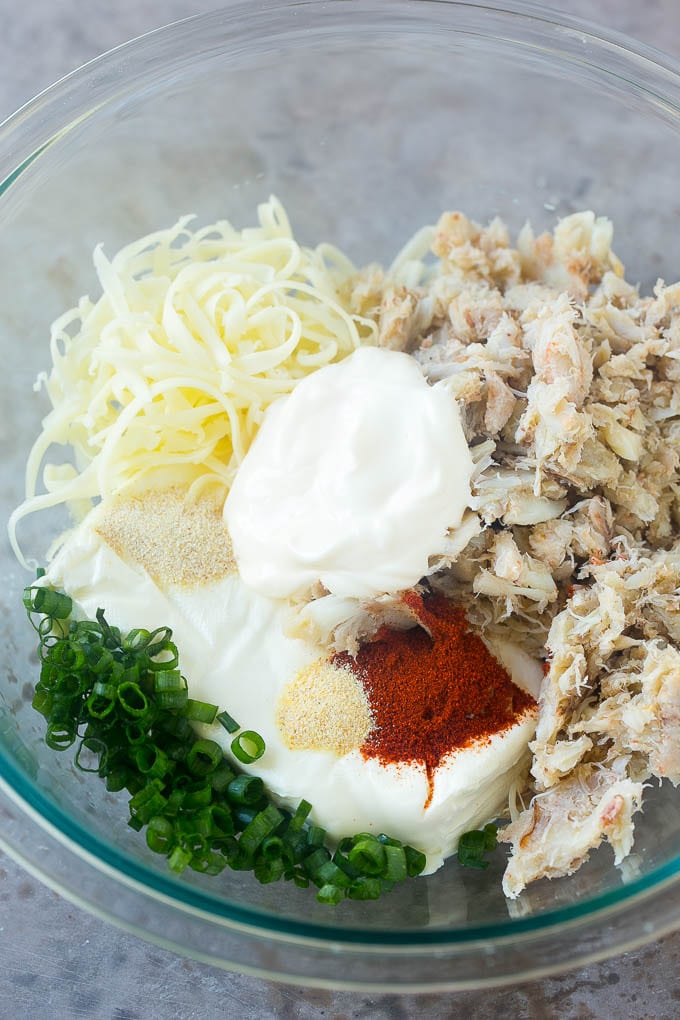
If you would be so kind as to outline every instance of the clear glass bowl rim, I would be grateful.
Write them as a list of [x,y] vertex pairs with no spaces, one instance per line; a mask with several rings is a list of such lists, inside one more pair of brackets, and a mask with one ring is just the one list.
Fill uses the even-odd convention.
[[[441,23],[450,31],[473,31],[482,37],[550,53],[553,60],[587,65],[622,87],[643,96],[674,119],[680,118],[680,63],[668,55],[609,30],[534,3],[506,1],[502,6],[474,0],[390,0],[389,14],[381,0],[270,0],[256,7],[247,0],[227,0],[222,8],[174,23],[127,42],[80,67],[41,92],[0,125],[0,197],[19,180],[23,171],[54,141],[105,104],[134,91],[135,84],[159,67],[163,52],[185,36],[201,34],[230,22],[232,43],[246,40],[252,45],[275,36],[281,43],[289,32],[299,32],[296,15],[306,18],[306,27],[323,32],[361,20],[363,28],[373,21],[384,32],[387,24],[402,30]],[[200,890],[162,876],[95,837],[54,804],[14,764],[10,757],[0,748],[0,779],[13,801],[33,815],[70,850],[100,862],[123,883],[137,885],[177,907],[256,934],[337,947],[362,945],[373,949],[445,950],[466,944],[542,935],[571,924],[588,923],[627,908],[652,895],[660,899],[676,886],[680,870],[680,855],[651,873],[617,889],[567,907],[526,918],[509,919],[507,923],[476,926],[467,930],[387,931],[328,927],[284,918],[216,900]],[[112,85],[107,75],[122,62],[128,72],[124,84]],[[452,9],[460,18],[460,28],[451,17]],[[40,874],[40,864],[32,860],[33,870]]]

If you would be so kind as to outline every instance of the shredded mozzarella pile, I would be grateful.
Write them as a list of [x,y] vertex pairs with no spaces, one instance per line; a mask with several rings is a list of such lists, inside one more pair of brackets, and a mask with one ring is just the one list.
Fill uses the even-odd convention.
[[[94,304],[87,296],[53,324],[51,334],[52,372],[39,378],[36,388],[44,384],[53,406],[26,464],[26,499],[9,520],[13,548],[23,562],[16,536],[17,522],[27,514],[66,502],[73,508],[132,486],[171,479],[174,485],[191,487],[192,493],[211,484],[227,489],[256,432],[268,405],[317,368],[345,357],[361,344],[375,340],[374,322],[344,310],[338,289],[356,269],[346,257],[326,243],[313,251],[297,245],[283,207],[273,198],[258,208],[259,226],[238,231],[225,220],[192,232],[188,225],[193,217],[183,217],[172,227],[149,235],[123,248],[111,261],[98,246],[93,257],[103,294]],[[46,492],[37,494],[42,466],[53,444],[72,446],[76,464],[45,464],[41,474]]]

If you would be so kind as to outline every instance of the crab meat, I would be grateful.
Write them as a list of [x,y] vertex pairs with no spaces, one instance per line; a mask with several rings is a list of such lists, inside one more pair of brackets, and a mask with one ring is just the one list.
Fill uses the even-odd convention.
[[501,830],[500,840],[512,844],[512,854],[503,878],[503,891],[512,900],[531,882],[541,878],[555,878],[572,874],[604,840],[612,844],[617,865],[628,855],[632,846],[634,829],[633,816],[641,807],[642,784],[623,778],[615,771],[592,764],[579,766],[565,779],[545,793],[538,794],[516,820]]

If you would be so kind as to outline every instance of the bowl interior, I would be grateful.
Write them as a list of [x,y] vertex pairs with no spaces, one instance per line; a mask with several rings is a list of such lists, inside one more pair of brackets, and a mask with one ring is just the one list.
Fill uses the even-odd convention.
[[[645,84],[645,64],[580,34],[522,14],[504,15],[470,5],[398,1],[386,12],[379,4],[307,4],[253,9],[239,4],[139,41],[86,68],[6,125],[0,139],[0,322],[0,385],[1,519],[21,500],[25,459],[47,404],[31,387],[38,372],[49,366],[49,323],[83,294],[97,292],[90,253],[99,242],[110,255],[123,244],[191,212],[203,223],[229,217],[238,227],[254,222],[256,204],[274,193],[284,202],[298,237],[309,245],[331,240],[358,262],[390,260],[410,234],[446,209],[460,209],[482,221],[499,214],[515,233],[527,218],[538,231],[571,211],[588,208],[614,219],[616,252],[627,265],[629,279],[649,288],[660,275],[670,281],[680,275],[680,232],[672,227],[680,212],[673,184],[680,148],[676,109]],[[678,868],[680,804],[672,789],[651,790],[636,830],[635,855],[619,870],[605,846],[571,879],[534,885],[511,910],[499,890],[505,855],[498,851],[488,872],[465,871],[452,864],[433,876],[407,884],[376,904],[345,903],[336,911],[316,904],[313,894],[288,887],[268,887],[238,873],[174,878],[127,825],[124,805],[94,778],[73,771],[71,754],[56,755],[44,746],[42,721],[29,706],[39,662],[21,604],[21,588],[29,578],[15,562],[3,532],[1,539],[0,769],[24,799],[75,843],[112,868],[133,875],[162,894],[213,913],[335,940],[389,931],[407,944],[425,935],[446,942],[479,934],[505,936],[525,925],[555,923],[624,897]],[[39,561],[64,521],[45,514],[21,527],[23,547]]]

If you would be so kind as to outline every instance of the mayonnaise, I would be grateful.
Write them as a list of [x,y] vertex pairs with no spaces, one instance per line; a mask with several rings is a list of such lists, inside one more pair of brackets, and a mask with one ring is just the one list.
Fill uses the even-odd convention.
[[276,402],[266,411],[258,435],[240,467],[225,505],[225,517],[242,580],[258,593],[275,598],[288,598],[303,593],[319,580],[334,595],[366,598],[411,587],[428,572],[428,560],[444,550],[445,538],[460,523],[470,499],[471,456],[462,429],[456,401],[442,384],[429,386],[416,362],[407,355],[378,348],[362,347],[340,363],[324,367],[300,382],[292,393]]

